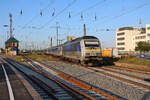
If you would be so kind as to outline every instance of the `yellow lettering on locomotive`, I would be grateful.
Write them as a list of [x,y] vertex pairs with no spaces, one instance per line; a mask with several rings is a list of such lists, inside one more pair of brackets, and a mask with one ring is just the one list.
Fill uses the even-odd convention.
[[100,51],[100,49],[85,49],[85,51]]

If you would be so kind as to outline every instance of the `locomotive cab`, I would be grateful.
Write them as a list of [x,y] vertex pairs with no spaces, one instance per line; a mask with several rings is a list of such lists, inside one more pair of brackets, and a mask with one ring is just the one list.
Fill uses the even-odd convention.
[[100,62],[102,60],[101,51],[101,46],[99,40],[96,38],[92,38],[94,39],[85,39],[81,41],[82,51],[82,56],[84,60],[85,63],[93,62],[91,63],[96,62]]

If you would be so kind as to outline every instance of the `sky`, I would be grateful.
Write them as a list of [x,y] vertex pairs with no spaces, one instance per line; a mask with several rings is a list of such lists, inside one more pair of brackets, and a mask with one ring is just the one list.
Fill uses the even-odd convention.
[[[13,21],[13,29],[14,27],[13,33],[14,37],[20,41],[20,49],[29,48],[33,47],[36,49],[42,48],[46,48],[50,46],[50,38],[53,37],[53,45],[56,45],[56,26],[60,27],[59,28],[58,33],[58,38],[64,42],[66,41],[66,36],[72,36],[79,37],[83,36],[83,24],[86,24],[87,31],[87,35],[90,35],[98,37],[103,47],[115,47],[115,31],[117,28],[129,26],[145,27],[146,24],[150,23],[150,15],[149,11],[150,7],[150,0],[0,0],[0,48],[4,48],[6,39],[8,39],[9,27],[4,27],[4,25],[9,25],[9,13],[13,14],[12,15]],[[141,19],[142,24],[139,24],[139,19]],[[43,12],[41,17],[40,12]],[[20,13],[22,9],[22,14]],[[109,29],[109,31],[105,30]],[[51,15],[54,14],[54,16]]]

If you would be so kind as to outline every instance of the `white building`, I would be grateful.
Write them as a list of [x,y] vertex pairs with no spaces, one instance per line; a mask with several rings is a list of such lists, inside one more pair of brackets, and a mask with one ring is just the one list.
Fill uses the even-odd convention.
[[136,47],[138,42],[143,41],[149,42],[150,44],[150,24],[148,24],[147,23],[146,28],[140,27],[126,27],[120,28],[116,30],[116,46],[119,50],[121,52],[128,52],[135,51],[135,47]]
[[146,33],[147,37],[146,38],[147,42],[149,42],[150,44],[150,24],[146,24]]

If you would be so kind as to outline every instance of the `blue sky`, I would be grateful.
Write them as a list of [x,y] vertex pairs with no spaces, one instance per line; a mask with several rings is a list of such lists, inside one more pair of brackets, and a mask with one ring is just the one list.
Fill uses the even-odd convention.
[[[34,45],[34,46],[38,44],[38,48],[44,48],[49,46],[49,38],[53,36],[54,46],[56,43],[56,27],[56,21],[60,27],[59,30],[59,39],[66,39],[66,36],[70,35],[71,36],[77,36],[75,37],[83,36],[83,24],[86,24],[87,30],[87,35],[92,35],[98,37],[102,43],[102,47],[115,47],[115,29],[120,27],[129,26],[136,26],[145,27],[145,24],[150,23],[150,15],[149,11],[150,7],[150,0],[1,0],[0,3],[0,40],[0,47],[4,47],[4,42],[7,38],[7,32],[9,28],[2,26],[5,25],[9,25],[9,13],[12,13],[13,17],[13,26],[14,30],[13,33],[16,39],[20,40],[20,48],[25,48],[23,47],[29,48]],[[142,21],[142,24],[138,24],[140,17]],[[55,16],[51,16],[54,10],[55,8]],[[24,14],[20,15],[21,8]],[[81,12],[83,16],[83,20],[81,20]],[[42,16],[40,16],[40,11],[42,11]],[[71,18],[69,18],[69,13],[70,11]],[[97,20],[94,19],[95,15],[96,15]],[[110,31],[105,31],[106,29],[110,29]]]

